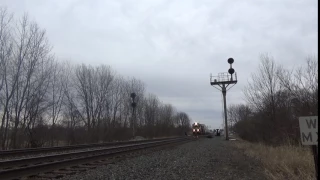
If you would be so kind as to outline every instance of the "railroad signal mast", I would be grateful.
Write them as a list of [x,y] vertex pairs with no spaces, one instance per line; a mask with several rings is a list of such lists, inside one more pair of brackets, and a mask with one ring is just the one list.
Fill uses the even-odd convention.
[[130,96],[132,100],[131,106],[132,108],[132,118],[131,116],[132,120],[132,126],[133,140],[135,136],[135,126],[134,128],[136,117],[135,109],[137,105],[137,103],[135,101],[136,94],[135,93],[131,93]]
[[[237,82],[237,75],[235,71],[232,67],[233,62],[234,64],[234,59],[229,57],[228,62],[230,65],[228,72],[219,73],[218,76],[214,76],[210,75],[210,84],[217,89],[222,92],[223,96],[224,104],[224,108],[225,124],[224,122],[225,130],[225,134],[226,140],[229,140],[228,127],[227,116],[226,97],[226,92],[234,86]],[[229,84],[230,85],[233,84],[232,86],[228,88]],[[215,86],[219,86],[220,88],[215,87]]]

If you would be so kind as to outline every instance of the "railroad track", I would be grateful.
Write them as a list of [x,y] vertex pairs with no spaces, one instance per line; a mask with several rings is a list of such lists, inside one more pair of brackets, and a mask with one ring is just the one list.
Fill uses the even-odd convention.
[[[70,171],[77,171],[82,170],[87,168],[91,168],[101,164],[108,164],[108,158],[112,161],[122,158],[129,154],[129,155],[138,151],[170,145],[173,145],[179,143],[184,143],[190,141],[190,138],[182,137],[178,138],[160,139],[154,140],[150,140],[142,142],[137,143],[137,141],[133,144],[129,144],[113,147],[108,147],[101,149],[90,150],[74,152],[70,153],[65,153],[35,157],[16,159],[12,160],[0,161],[0,180],[13,179],[25,177],[36,176],[40,173],[50,172],[69,167],[69,172]],[[71,170],[70,167],[74,166],[79,167],[78,169]]]
[[0,157],[6,157],[23,156],[34,155],[42,153],[48,153],[66,151],[75,151],[75,150],[91,148],[108,147],[124,145],[134,144],[146,142],[151,142],[157,140],[161,140],[174,139],[177,137],[172,137],[174,138],[165,138],[148,140],[130,141],[114,142],[104,143],[84,144],[79,145],[59,146],[54,147],[34,148],[23,149],[9,150],[0,150]]

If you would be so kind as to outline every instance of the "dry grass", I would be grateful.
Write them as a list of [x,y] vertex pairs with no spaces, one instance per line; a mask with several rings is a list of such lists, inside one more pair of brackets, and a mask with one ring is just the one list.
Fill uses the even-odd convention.
[[258,160],[262,163],[265,169],[266,175],[272,180],[311,180],[315,179],[315,172],[313,155],[310,147],[300,146],[299,147],[290,145],[286,145],[278,147],[272,147],[261,144],[251,143],[240,139],[233,144],[238,148],[244,150],[245,154]]

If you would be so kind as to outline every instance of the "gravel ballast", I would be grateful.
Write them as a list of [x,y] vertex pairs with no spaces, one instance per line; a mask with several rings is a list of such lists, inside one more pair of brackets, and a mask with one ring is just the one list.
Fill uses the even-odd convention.
[[62,180],[85,180],[126,179],[130,180],[135,179],[141,179],[145,180],[160,179],[166,180],[177,179],[214,179],[255,180],[259,179],[260,180],[267,179],[263,172],[263,169],[258,162],[244,155],[242,151],[237,149],[230,144],[234,141],[226,141],[219,137],[215,137],[211,139],[204,138],[171,148],[128,159],[112,164],[97,167],[96,169],[88,170],[84,172],[80,172],[71,176],[65,176]]

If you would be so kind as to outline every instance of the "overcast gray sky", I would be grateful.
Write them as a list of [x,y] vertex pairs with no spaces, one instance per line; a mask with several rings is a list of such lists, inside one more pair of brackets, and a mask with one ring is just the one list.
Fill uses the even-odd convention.
[[242,90],[252,72],[254,72],[259,62],[259,53],[270,53],[276,61],[287,66],[296,66],[304,63],[304,58],[308,55],[317,53],[317,40],[318,36],[317,19],[317,0],[189,0],[0,0],[0,5],[6,7],[18,17],[27,12],[32,20],[36,21],[42,28],[46,29],[48,38],[53,47],[53,51],[60,60],[69,60],[76,63],[83,63],[95,65],[104,64],[110,65],[120,74],[127,76],[133,76],[145,82],[148,92],[156,94],[165,103],[171,103],[179,110],[187,112],[193,120],[217,128],[222,125],[222,93],[210,86],[209,79],[210,73],[227,72],[229,65],[226,60],[231,56],[235,59],[234,68],[238,75],[239,82],[227,93],[227,104],[244,102]]

